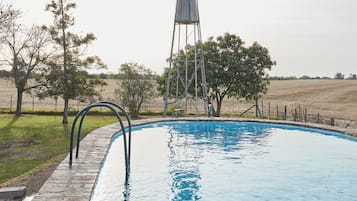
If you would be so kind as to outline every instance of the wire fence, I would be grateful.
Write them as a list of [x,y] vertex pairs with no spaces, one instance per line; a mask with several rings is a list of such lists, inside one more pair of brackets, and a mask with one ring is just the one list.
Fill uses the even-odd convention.
[[[22,110],[25,111],[29,112],[46,111],[50,111],[59,112],[63,110],[64,104],[63,100],[61,99],[55,99],[47,98],[39,100],[37,97],[28,95],[24,95],[22,105]],[[0,97],[0,112],[15,112],[16,108],[17,101],[16,97],[12,96],[8,97]],[[69,104],[70,105],[69,110],[72,111],[78,111],[92,102],[83,102],[75,100],[71,100]]]
[[[264,100],[259,100],[257,104],[251,101],[227,99],[223,103],[221,112],[221,116],[236,117],[254,117],[270,119],[274,119],[294,121],[303,122],[323,124],[347,128],[357,128],[357,120],[352,118],[341,118],[328,111],[319,111],[314,108],[311,108],[297,104],[290,104],[275,103],[274,101]],[[47,98],[40,100],[36,97],[28,94],[24,94],[22,107],[24,111],[28,112],[49,111],[59,112],[63,111],[63,99],[56,99]],[[159,113],[163,111],[164,101],[162,97],[157,97],[146,102],[142,105],[141,112],[148,113],[152,112]],[[15,112],[16,108],[16,95],[6,96],[0,94],[0,112]],[[83,102],[75,100],[71,100],[69,111],[77,111],[93,102]],[[188,102],[186,114],[196,114],[196,109],[193,102]],[[205,110],[203,102],[202,100],[198,105],[198,112],[201,114],[205,114]],[[105,99],[111,101],[117,101],[113,98]]]
[[[321,110],[299,104],[284,104],[280,102],[265,100],[259,100],[258,103],[252,101],[238,100],[232,99],[228,99],[223,102],[221,113],[221,116],[236,117],[255,117],[268,119],[272,119],[294,121],[301,122],[322,124],[341,127],[348,128],[357,128],[357,119],[349,118],[342,118],[341,115],[335,115],[333,110]],[[162,110],[163,106],[163,99],[155,99],[143,105],[143,111],[158,110]],[[188,114],[195,113],[195,107],[189,102],[186,113]],[[204,114],[203,101],[198,104],[199,113]]]
[[340,127],[347,128],[357,128],[357,120],[353,119],[340,118],[333,115],[329,115],[325,114],[330,112],[323,111],[319,111],[313,108],[305,107],[301,105],[291,104],[293,105],[277,104],[273,104],[268,101],[259,101],[258,104],[254,103],[249,109],[238,115],[243,116],[247,115],[250,116],[255,116],[259,118],[275,119],[292,121],[301,122],[322,124]]

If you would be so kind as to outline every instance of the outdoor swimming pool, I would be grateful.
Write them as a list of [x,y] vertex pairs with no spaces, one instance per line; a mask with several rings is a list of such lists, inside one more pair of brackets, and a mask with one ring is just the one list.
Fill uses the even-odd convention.
[[[103,200],[164,201],[168,200],[177,201],[192,200],[215,201],[219,200],[230,201],[241,200],[245,201],[254,200],[322,200],[326,201],[345,200],[357,200],[357,139],[338,133],[294,126],[262,123],[223,121],[175,121],[155,123],[141,126],[133,127],[131,172],[129,189],[125,191],[124,184],[125,170],[122,138],[118,135],[114,137],[92,195],[92,200],[98,201]],[[126,191],[129,195],[123,198]]]

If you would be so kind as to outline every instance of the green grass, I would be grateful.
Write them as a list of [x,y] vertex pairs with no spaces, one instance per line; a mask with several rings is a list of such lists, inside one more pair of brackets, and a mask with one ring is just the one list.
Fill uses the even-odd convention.
[[[23,174],[57,156],[68,152],[69,148],[69,141],[71,122],[66,126],[61,123],[62,119],[62,116],[34,115],[26,115],[16,118],[12,115],[6,114],[0,114],[0,183],[3,183],[22,174]],[[87,117],[83,125],[83,129],[82,133],[88,133],[92,130],[117,121],[115,118],[110,116],[103,116],[93,115]],[[70,117],[70,121],[74,118]]]

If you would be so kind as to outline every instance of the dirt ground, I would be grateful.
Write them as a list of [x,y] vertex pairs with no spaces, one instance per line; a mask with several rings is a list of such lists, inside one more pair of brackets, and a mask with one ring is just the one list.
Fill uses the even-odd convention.
[[318,111],[323,114],[333,116],[337,118],[357,120],[357,109],[356,105],[357,99],[357,80],[288,80],[286,81],[272,81],[267,94],[264,96],[264,100],[288,105],[301,105],[311,110]]
[[39,190],[46,180],[50,177],[52,173],[59,164],[66,156],[67,155],[60,155],[45,164],[41,165],[41,166],[34,169],[7,182],[2,184],[0,184],[0,187],[7,187],[22,186],[26,186],[27,194],[27,196],[31,195],[39,191]]
[[[269,102],[273,105],[277,104],[282,105],[300,105],[309,109],[328,115],[334,115],[337,117],[347,119],[357,119],[357,111],[355,104],[357,101],[357,80],[272,80],[267,94],[262,97],[265,103]],[[25,93],[23,107],[28,110],[55,110],[60,111],[63,106],[62,100],[58,99],[57,104],[54,99],[47,98],[42,100]],[[0,110],[15,110],[16,96],[16,91],[12,82],[8,80],[0,79]],[[249,107],[253,103],[242,101],[238,101],[234,99],[225,99],[223,103],[223,112],[230,113],[238,113]],[[115,100],[114,90],[118,87],[116,80],[109,79],[105,81],[109,84],[103,88],[101,93],[104,100]],[[144,110],[162,110],[164,102],[162,97],[158,97],[142,105]],[[89,104],[76,101],[72,101],[70,104],[71,109],[79,109]]]

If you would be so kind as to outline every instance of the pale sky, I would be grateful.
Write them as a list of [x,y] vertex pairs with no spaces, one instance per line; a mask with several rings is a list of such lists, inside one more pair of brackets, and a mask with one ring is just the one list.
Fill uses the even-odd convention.
[[[204,42],[208,37],[222,35],[227,32],[240,36],[248,45],[255,41],[268,48],[272,57],[277,63],[269,74],[281,76],[300,75],[321,76],[334,76],[338,71],[348,75],[352,73],[357,73],[357,0],[351,0],[214,0],[199,0],[202,33]],[[157,0],[153,1],[143,0],[76,0],[77,8],[74,12],[76,19],[75,33],[82,33],[93,32],[98,39],[89,47],[89,53],[100,56],[108,66],[108,71],[116,73],[120,64],[127,62],[137,62],[161,74],[167,65],[166,60],[169,56],[176,0]],[[27,24],[46,24],[51,23],[52,17],[49,13],[44,11],[45,6],[50,0],[2,0],[3,3],[11,3],[23,11],[22,20]]]

